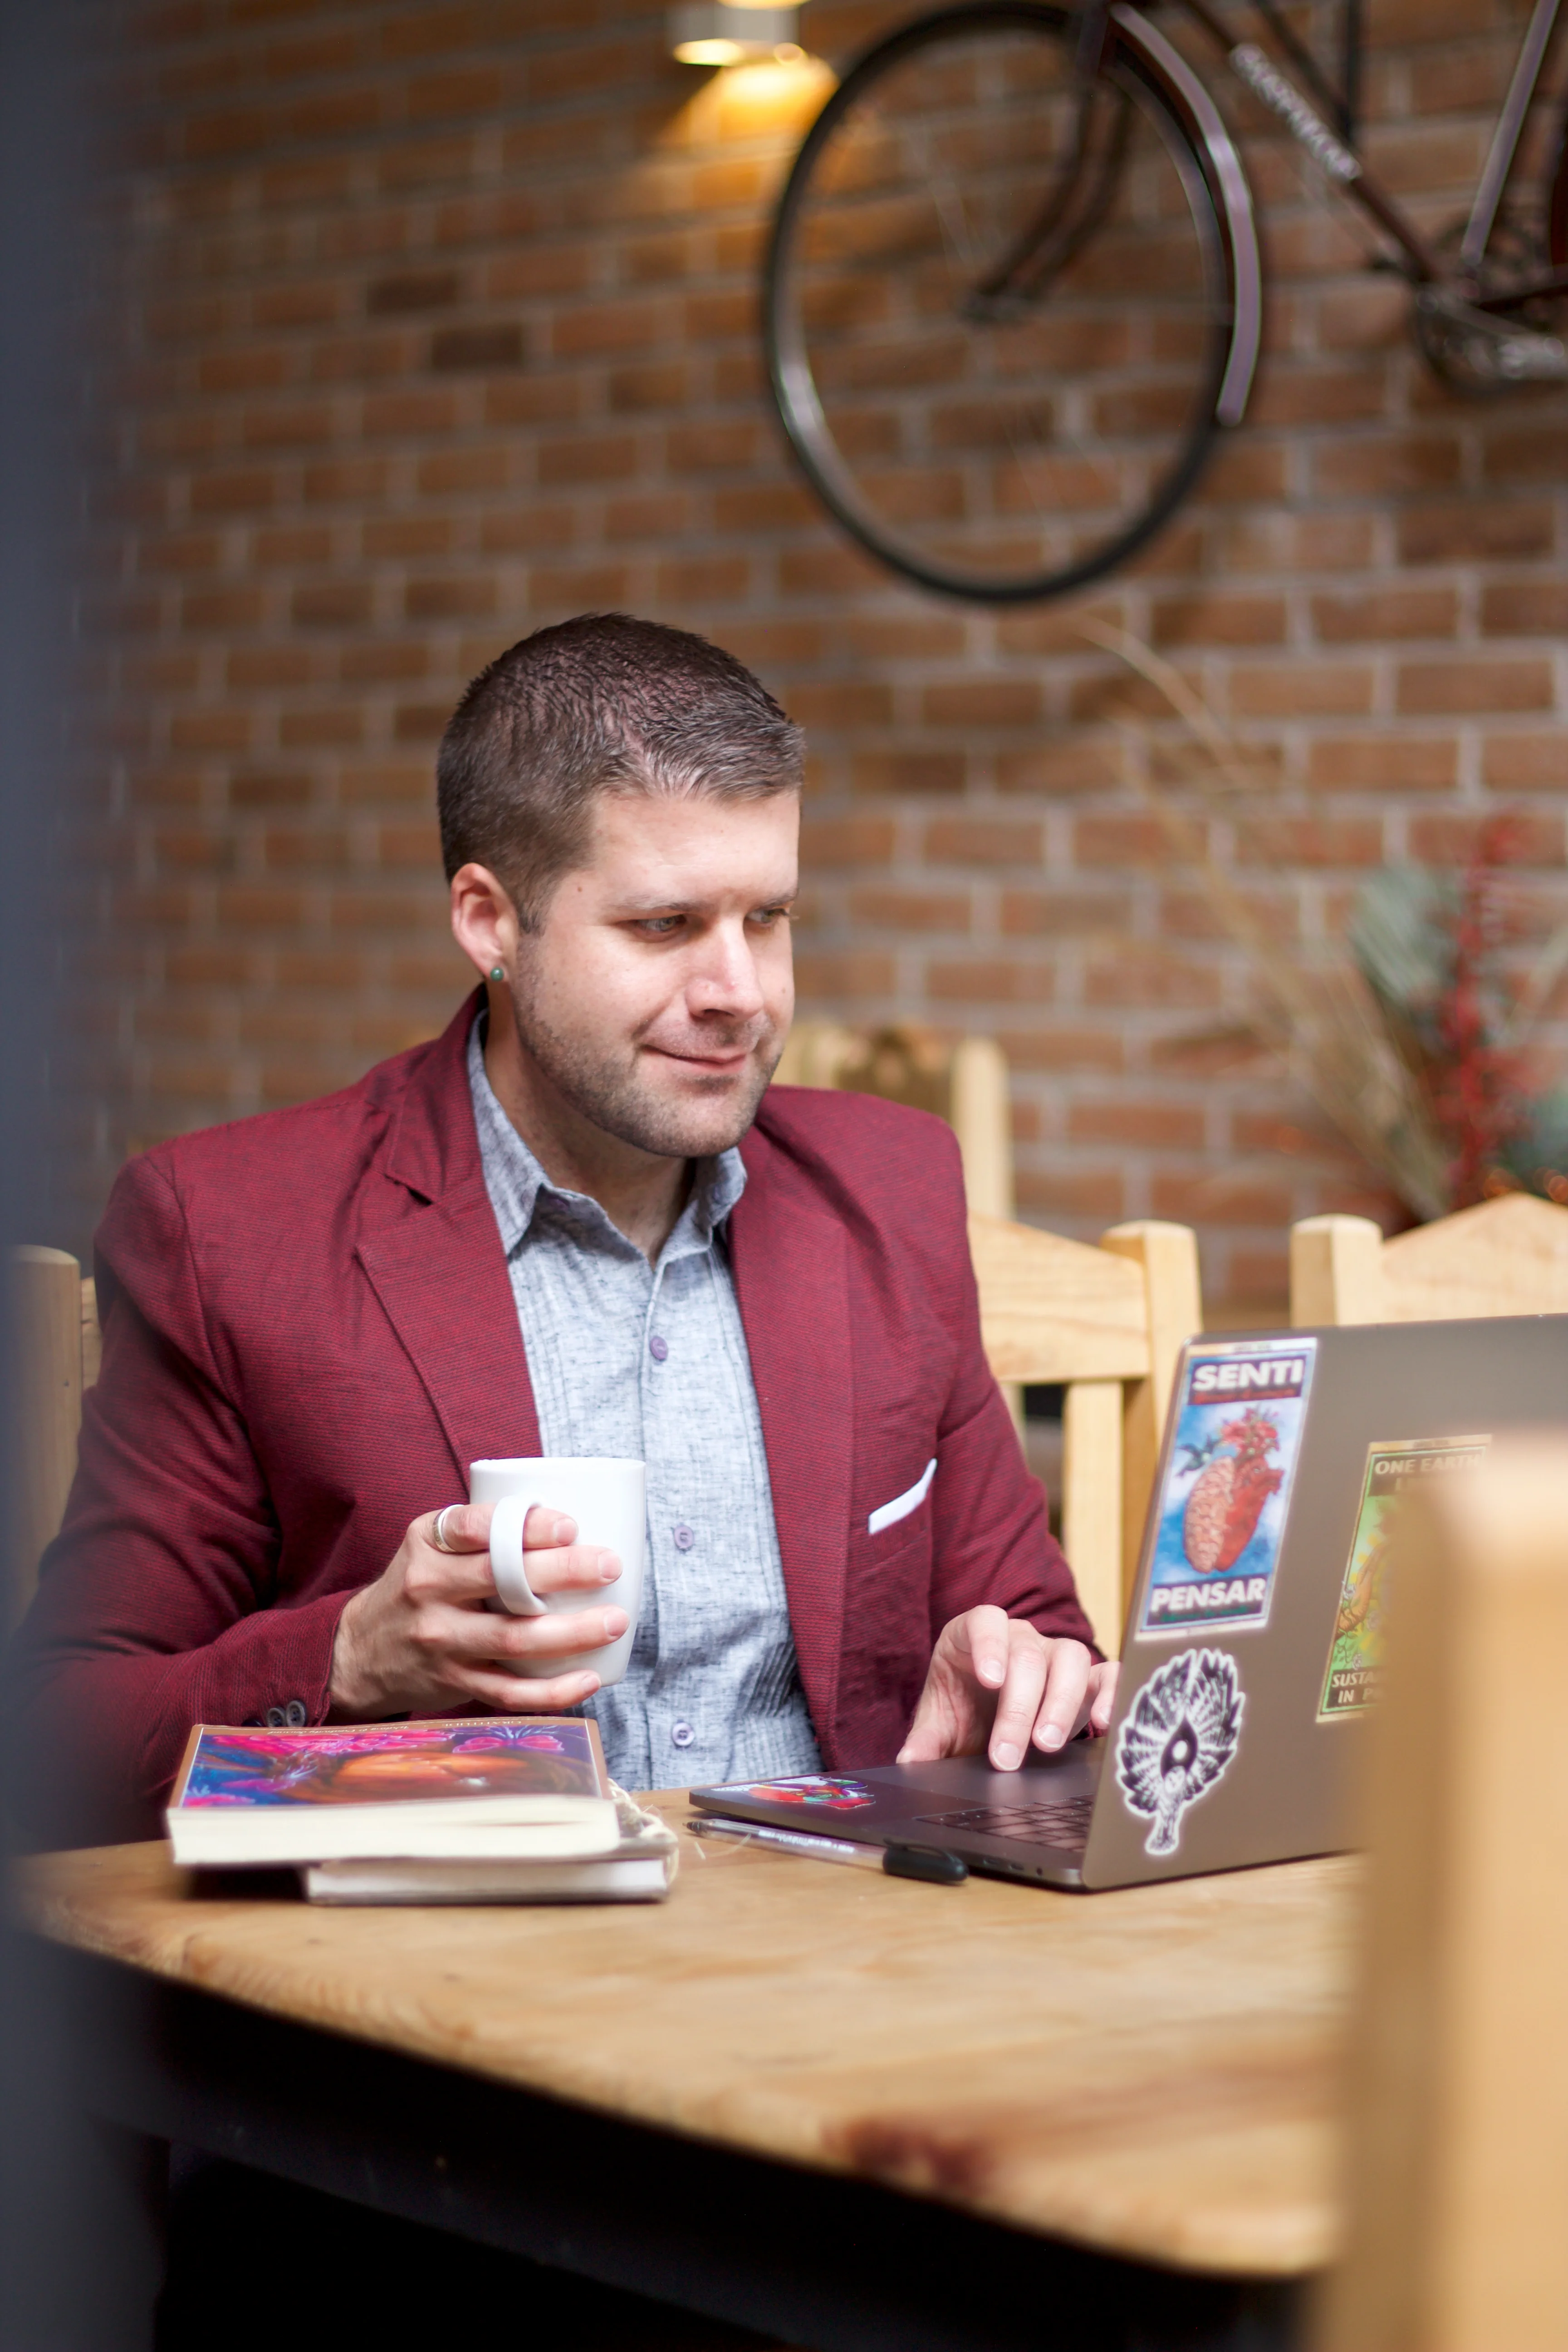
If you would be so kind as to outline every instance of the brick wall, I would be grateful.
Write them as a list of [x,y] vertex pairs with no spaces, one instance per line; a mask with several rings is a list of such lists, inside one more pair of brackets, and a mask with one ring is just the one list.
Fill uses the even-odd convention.
[[[879,573],[845,543],[796,482],[762,393],[753,285],[771,194],[822,85],[803,72],[705,76],[668,58],[654,0],[166,1],[136,16],[125,79],[133,157],[116,202],[128,231],[100,412],[106,444],[90,611],[110,687],[83,845],[86,995],[73,1068],[71,1239],[79,1242],[121,1155],[164,1133],[318,1093],[444,1022],[466,977],[447,933],[431,804],[432,747],[459,688],[481,662],[536,624],[616,604],[711,633],[755,666],[811,733],[800,979],[805,1006],[864,1020],[895,1013],[1000,1034],[1012,1058],[1022,1209],[1071,1232],[1147,1213],[1200,1223],[1211,1295],[1278,1296],[1291,1216],[1368,1201],[1269,1060],[1212,1042],[1246,1003],[1249,979],[1152,824],[1135,771],[1165,721],[1074,625],[1090,609],[1163,647],[1275,773],[1280,871],[1267,876],[1213,828],[1279,934],[1311,947],[1331,934],[1359,875],[1386,856],[1457,855],[1483,813],[1510,803],[1531,813],[1527,856],[1561,874],[1568,765],[1568,405],[1559,393],[1467,406],[1432,385],[1406,341],[1401,289],[1364,272],[1359,238],[1228,88],[1268,217],[1269,350],[1248,423],[1148,559],[1083,604],[993,614],[930,599]],[[1461,208],[1524,15],[1522,0],[1370,0],[1372,154],[1435,225]],[[910,10],[815,4],[805,37],[831,58]]]

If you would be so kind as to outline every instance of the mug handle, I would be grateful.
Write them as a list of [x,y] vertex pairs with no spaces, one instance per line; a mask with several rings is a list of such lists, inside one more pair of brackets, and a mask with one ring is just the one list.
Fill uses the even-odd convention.
[[494,1507],[489,1537],[489,1555],[492,1576],[499,1598],[509,1613],[531,1616],[546,1612],[546,1603],[532,1590],[526,1572],[522,1534],[531,1503],[516,1495],[502,1497]]

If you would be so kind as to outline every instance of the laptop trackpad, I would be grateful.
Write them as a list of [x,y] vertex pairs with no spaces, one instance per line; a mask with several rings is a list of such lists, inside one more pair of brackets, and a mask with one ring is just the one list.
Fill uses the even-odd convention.
[[1033,1753],[1025,1767],[1015,1773],[997,1772],[981,1757],[951,1758],[936,1763],[886,1768],[866,1776],[870,1780],[900,1785],[913,1817],[941,1843],[941,1832],[958,1832],[1080,1852],[1086,1843],[1105,1742],[1079,1740],[1053,1759]]

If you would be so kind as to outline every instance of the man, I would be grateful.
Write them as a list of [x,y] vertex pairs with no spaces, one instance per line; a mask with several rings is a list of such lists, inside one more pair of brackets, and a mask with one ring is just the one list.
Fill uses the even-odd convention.
[[[468,689],[440,748],[439,807],[455,935],[484,982],[437,1042],[395,1057],[337,1097],[163,1145],[121,1171],[97,1244],[105,1361],[84,1417],[79,1475],[23,1638],[19,1720],[39,1831],[57,1837],[147,1833],[195,1721],[303,1723],[455,1712],[594,1708],[617,1778],[660,1786],[982,1748],[1003,1769],[1109,1720],[1111,1689],[981,1349],[956,1147],[940,1122],[865,1097],[766,1087],[789,1028],[802,739],[742,666],[700,638],[614,614],[544,629],[502,656]],[[535,1508],[526,1532],[533,1588],[581,1594],[580,1610],[515,1620],[489,1609],[488,1510],[460,1502],[473,1459],[539,1454],[647,1458],[649,1572],[629,1674],[613,1691],[552,1661],[616,1638],[626,1618],[594,1598],[618,1570],[561,1515]]]

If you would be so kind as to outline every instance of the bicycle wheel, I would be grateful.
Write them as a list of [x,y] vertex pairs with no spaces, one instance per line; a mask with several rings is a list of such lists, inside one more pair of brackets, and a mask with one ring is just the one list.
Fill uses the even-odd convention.
[[1216,428],[1216,399],[1232,344],[1235,309],[1225,221],[1198,148],[1151,63],[1115,37],[1091,86],[1074,69],[1079,21],[1066,9],[1026,0],[984,0],[929,16],[881,42],[850,71],[807,135],[782,196],[767,268],[763,320],[774,396],[790,439],[818,495],[859,542],[900,574],[936,591],[987,604],[1035,600],[1073,590],[1124,561],[1162,525],[1195,479]]

